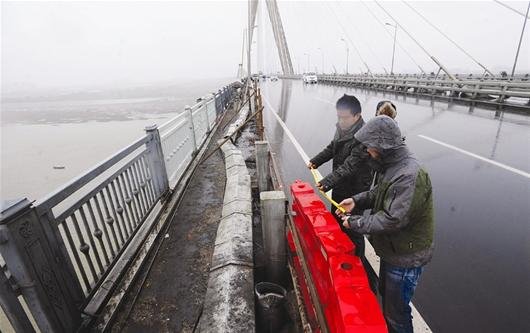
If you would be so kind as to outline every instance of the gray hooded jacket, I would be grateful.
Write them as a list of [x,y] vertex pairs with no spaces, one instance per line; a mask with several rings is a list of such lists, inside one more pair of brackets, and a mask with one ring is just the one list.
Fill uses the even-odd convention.
[[432,188],[429,176],[403,142],[399,128],[394,120],[387,116],[378,116],[368,122],[355,134],[355,138],[368,148],[376,148],[380,153],[381,157],[379,174],[375,185],[371,190],[353,196],[357,209],[373,209],[370,216],[352,216],[349,220],[351,228],[358,233],[370,234],[370,240],[377,254],[386,262],[393,265],[406,268],[423,266],[431,260],[433,252],[433,242],[434,218]]

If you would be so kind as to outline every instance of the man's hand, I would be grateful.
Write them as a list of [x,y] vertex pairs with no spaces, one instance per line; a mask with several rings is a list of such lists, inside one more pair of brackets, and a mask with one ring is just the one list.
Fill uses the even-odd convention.
[[343,222],[342,223],[342,224],[345,228],[350,229],[350,225],[348,219],[351,217],[348,215],[342,215],[341,218]]
[[[351,198],[347,198],[340,202],[339,205],[342,207],[349,213],[354,209],[355,205],[355,203],[353,199]],[[335,213],[339,216],[343,215],[341,211],[337,209]]]
[[307,166],[309,169],[317,169],[317,167],[314,163],[310,162],[309,162]]
[[345,215],[341,217],[343,226],[348,229],[357,230],[363,226],[363,223],[362,216],[358,215],[354,215],[348,216],[349,215]]
[[320,191],[324,192],[328,192],[331,188],[329,186],[325,185],[320,182],[317,182],[316,186],[318,187]]

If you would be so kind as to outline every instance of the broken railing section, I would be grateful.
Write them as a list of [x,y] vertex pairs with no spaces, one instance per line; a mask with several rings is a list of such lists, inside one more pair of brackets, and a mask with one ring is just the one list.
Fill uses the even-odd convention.
[[[95,316],[128,266],[115,263],[136,253],[139,243],[131,241],[143,226],[146,219],[162,209],[160,203],[168,197],[181,178],[217,121],[218,117],[225,111],[236,90],[236,86],[231,84],[213,94],[203,97],[194,105],[159,127],[153,126],[146,128],[145,135],[52,193],[42,200],[32,203],[26,199],[10,202],[3,206],[0,218],[0,246],[1,282],[0,304],[15,329],[24,332],[34,330],[29,328],[30,316],[41,332],[75,332],[89,316]],[[28,313],[21,311],[20,294],[27,305]]]

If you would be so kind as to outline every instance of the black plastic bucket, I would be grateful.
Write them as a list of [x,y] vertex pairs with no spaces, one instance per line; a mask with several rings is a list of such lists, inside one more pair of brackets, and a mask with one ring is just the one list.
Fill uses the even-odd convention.
[[285,304],[287,292],[283,287],[277,284],[269,282],[260,282],[255,285],[255,293],[257,301],[258,314],[257,323],[258,323],[257,332],[278,332],[286,322],[286,311]]

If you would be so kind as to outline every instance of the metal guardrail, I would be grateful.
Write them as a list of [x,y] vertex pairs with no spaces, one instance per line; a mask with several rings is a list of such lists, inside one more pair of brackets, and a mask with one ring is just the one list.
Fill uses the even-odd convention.
[[[425,76],[409,76],[403,75],[393,76],[373,75],[375,76],[363,75],[329,75],[323,74],[318,76],[319,82],[334,84],[350,85],[379,90],[399,92],[402,93],[429,96],[437,96],[466,101],[477,102],[481,102],[489,104],[504,105],[529,109],[530,107],[530,81],[526,81],[524,77],[514,81],[494,79],[490,78],[486,79],[478,79],[471,77],[455,80]],[[524,100],[517,103],[512,103],[506,100],[512,97]]]
[[219,114],[224,112],[235,90],[232,84],[215,93],[200,99],[197,103],[159,127],[153,126],[146,128],[146,134],[121,150],[44,198],[32,204],[26,199],[13,202],[7,207],[3,207],[0,219],[0,259],[6,263],[0,271],[2,287],[0,297],[0,304],[15,329],[27,331],[29,322],[28,315],[22,310],[18,296],[22,296],[38,328],[43,332],[72,332],[79,328],[83,320],[83,312],[97,292],[98,303],[112,291],[120,274],[112,273],[112,278],[106,277],[119,260],[128,260],[128,255],[137,251],[128,247],[132,238],[142,227],[146,219],[179,181],[198,150],[204,143]]
[[201,143],[205,138],[211,129],[217,118],[217,105],[215,95],[211,94],[202,98],[200,102],[191,107],[186,107],[183,113],[170,120],[159,127],[162,147],[168,180],[173,186],[179,180],[197,150],[197,143]]
[[[392,75],[388,74],[382,74],[378,73],[372,74],[365,73],[361,74],[341,74],[335,73],[331,74],[321,73],[317,73],[314,75],[323,76],[330,76],[346,78],[351,77],[364,77],[379,78],[402,79],[407,78],[435,80],[435,79],[446,80],[450,78],[444,73],[435,74],[434,72],[430,74],[403,74],[397,73]],[[530,74],[516,74],[513,79],[506,75],[498,75],[494,76],[479,74],[481,75],[473,74],[455,74],[454,77],[460,81],[474,80],[475,81],[491,81],[508,82],[506,81],[515,82],[530,82]],[[277,77],[284,78],[290,78],[294,79],[298,78],[302,78],[304,74],[293,74],[289,75],[281,74]]]

